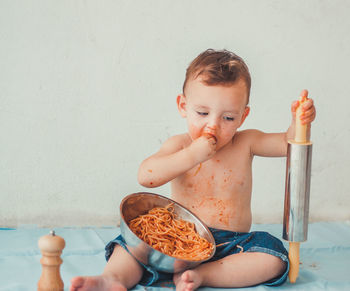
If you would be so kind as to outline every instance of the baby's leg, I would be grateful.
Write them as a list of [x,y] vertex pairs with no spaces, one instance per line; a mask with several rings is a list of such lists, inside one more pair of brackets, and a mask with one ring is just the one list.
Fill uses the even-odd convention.
[[256,285],[265,282],[278,276],[286,269],[286,263],[277,257],[264,253],[248,252],[231,255],[217,261],[202,264],[191,270],[180,273],[174,275],[174,281],[177,291],[189,291],[194,290],[201,286],[229,288],[238,287],[246,287]]
[[71,279],[71,284],[70,291],[106,290],[121,291],[125,291],[129,289],[138,283],[142,277],[143,271],[142,267],[139,264],[127,251],[118,245],[116,245],[112,254],[108,261],[106,266],[103,272],[100,276],[88,277],[75,277]]

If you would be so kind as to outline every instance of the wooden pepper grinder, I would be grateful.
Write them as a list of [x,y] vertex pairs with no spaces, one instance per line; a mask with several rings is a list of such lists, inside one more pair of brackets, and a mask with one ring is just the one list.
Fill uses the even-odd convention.
[[60,266],[63,262],[60,256],[65,245],[65,240],[61,237],[56,235],[54,231],[50,231],[50,234],[41,237],[38,242],[38,245],[41,251],[42,255],[40,262],[42,265],[42,273],[38,283],[38,291],[63,291],[64,285],[60,275]]

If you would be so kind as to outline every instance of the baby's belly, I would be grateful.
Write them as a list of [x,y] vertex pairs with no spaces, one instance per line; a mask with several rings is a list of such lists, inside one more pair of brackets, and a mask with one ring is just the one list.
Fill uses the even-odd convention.
[[[222,229],[240,232],[246,232],[250,230],[252,219],[250,204],[251,198],[251,174],[250,167],[244,167],[238,163],[239,167],[232,169],[225,165],[218,167],[213,161],[204,163],[200,166],[173,180],[171,184],[173,199],[186,207],[197,215],[207,226]],[[219,165],[222,164],[215,162]]]
[[236,201],[233,199],[228,199],[212,197],[207,197],[203,196],[191,201],[187,198],[183,199],[175,195],[174,199],[189,209],[195,214],[209,227],[240,232],[247,232],[250,230],[252,219],[250,205],[243,205],[242,201]]
[[213,228],[223,229],[232,231],[243,232],[249,232],[251,225],[251,219],[250,210],[243,213],[236,213],[233,211],[226,211],[221,208],[217,209],[216,211],[212,208],[202,207],[204,208],[198,208],[195,212],[196,215],[201,218],[206,225]]

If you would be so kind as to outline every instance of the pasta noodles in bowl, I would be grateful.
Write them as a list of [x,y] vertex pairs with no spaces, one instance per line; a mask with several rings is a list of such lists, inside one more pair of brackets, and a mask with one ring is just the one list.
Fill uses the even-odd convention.
[[129,222],[129,228],[140,238],[155,249],[162,252],[167,255],[186,260],[204,260],[210,257],[213,247],[213,245],[207,240],[199,235],[196,231],[194,223],[176,218],[174,211],[173,203],[172,203],[164,207],[156,207],[148,211],[148,213],[139,216]]
[[209,230],[199,218],[182,206],[169,198],[156,194],[144,192],[140,192],[126,196],[120,205],[121,221],[121,232],[127,244],[128,251],[139,261],[152,266],[158,270],[166,272],[179,272],[197,265],[211,258],[215,252],[215,244],[214,239]]

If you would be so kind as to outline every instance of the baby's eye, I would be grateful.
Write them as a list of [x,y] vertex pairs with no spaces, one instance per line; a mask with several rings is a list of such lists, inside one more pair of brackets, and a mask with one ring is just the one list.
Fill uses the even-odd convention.
[[232,117],[226,116],[225,115],[224,120],[230,121],[234,121],[234,118]]
[[209,114],[206,112],[201,112],[197,111],[197,114],[201,116],[205,116]]

